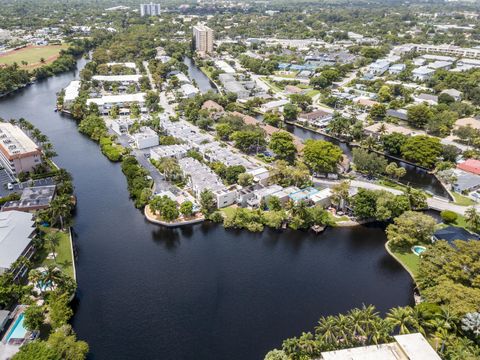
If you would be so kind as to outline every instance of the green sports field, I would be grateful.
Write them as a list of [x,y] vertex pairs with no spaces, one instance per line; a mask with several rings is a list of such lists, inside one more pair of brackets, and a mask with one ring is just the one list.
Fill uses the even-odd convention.
[[[60,50],[65,49],[69,46],[66,43],[61,45],[33,46],[31,46],[3,54],[0,55],[0,64],[5,64],[10,65],[16,62],[21,68],[29,69],[33,69],[52,62],[58,57]],[[26,61],[28,64],[22,64],[22,61]],[[42,57],[45,61],[43,64],[41,61]]]

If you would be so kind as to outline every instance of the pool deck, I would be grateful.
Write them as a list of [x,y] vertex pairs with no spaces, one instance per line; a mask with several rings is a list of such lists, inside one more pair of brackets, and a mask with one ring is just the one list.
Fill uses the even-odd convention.
[[20,346],[18,345],[11,345],[0,343],[0,360],[5,360],[9,359],[15,355],[19,350]]

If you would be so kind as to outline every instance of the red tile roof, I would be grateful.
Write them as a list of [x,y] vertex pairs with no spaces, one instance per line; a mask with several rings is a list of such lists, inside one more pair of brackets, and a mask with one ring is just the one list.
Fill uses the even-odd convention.
[[478,160],[473,159],[469,159],[464,162],[457,165],[457,168],[474,174],[480,175],[480,161]]

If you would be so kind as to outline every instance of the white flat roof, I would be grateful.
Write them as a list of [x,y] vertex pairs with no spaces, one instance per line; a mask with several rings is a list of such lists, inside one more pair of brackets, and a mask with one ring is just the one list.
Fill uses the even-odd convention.
[[133,62],[111,62],[107,63],[107,66],[122,65],[129,68],[136,69],[136,64]]
[[81,84],[81,82],[77,80],[73,80],[75,81],[71,81],[69,85],[64,89],[65,93],[64,98],[65,101],[70,101],[74,100],[78,97]]
[[95,103],[98,105],[102,105],[110,103],[114,103],[137,102],[144,102],[145,93],[136,93],[134,94],[109,95],[99,98],[95,98],[87,99],[87,106],[91,103]]
[[322,359],[325,360],[409,360],[398,351],[396,344],[383,344],[381,345],[374,345],[370,346],[353,348],[327,352],[322,352]]
[[0,123],[0,146],[11,156],[34,152],[38,152],[39,151],[37,146],[20,128],[9,123]]
[[0,273],[9,268],[18,258],[23,252],[30,242],[31,240],[30,236],[34,230],[33,225],[32,214],[26,212],[16,211],[9,211],[5,212],[0,212]]
[[123,82],[137,82],[141,79],[141,75],[96,75],[91,78],[94,80],[108,82],[116,82],[114,81]]
[[403,352],[407,355],[409,360],[441,360],[440,356],[433,349],[425,338],[419,333],[412,334],[398,335],[394,337],[398,345],[402,348]]

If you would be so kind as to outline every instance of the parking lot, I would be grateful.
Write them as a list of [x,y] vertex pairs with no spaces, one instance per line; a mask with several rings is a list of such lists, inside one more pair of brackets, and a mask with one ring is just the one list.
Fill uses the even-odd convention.
[[[41,186],[54,185],[55,183],[54,179],[50,178],[35,180],[26,181],[26,182],[17,183],[15,179],[3,168],[0,172],[0,197],[4,197],[12,193],[21,193],[24,188],[28,187],[37,186]],[[12,189],[8,189],[9,182],[12,186]]]

